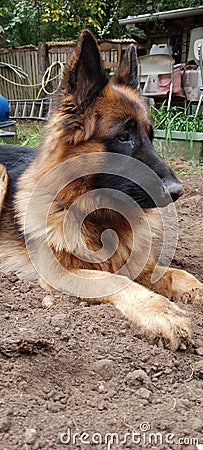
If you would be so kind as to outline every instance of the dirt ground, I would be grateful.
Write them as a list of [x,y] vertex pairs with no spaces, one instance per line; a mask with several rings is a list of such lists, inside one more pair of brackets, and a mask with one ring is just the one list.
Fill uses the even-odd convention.
[[[100,305],[90,306],[76,299],[69,299],[67,295],[56,293],[47,295],[34,283],[20,281],[14,273],[9,276],[1,274],[0,303],[1,336],[0,341],[0,450],[32,450],[79,449],[84,450],[145,449],[174,449],[178,450],[203,449],[203,345],[202,334],[203,314],[202,307],[187,305],[180,305],[192,316],[194,328],[194,343],[191,348],[173,353],[163,348],[162,344],[153,345],[140,337],[138,330],[126,320],[111,305]],[[173,265],[188,270],[202,280],[203,248],[202,244],[203,234],[203,204],[202,200],[203,182],[200,168],[196,168],[189,174],[179,175],[185,185],[185,194],[177,203],[180,228],[180,237]],[[55,303],[47,309],[50,299]]]

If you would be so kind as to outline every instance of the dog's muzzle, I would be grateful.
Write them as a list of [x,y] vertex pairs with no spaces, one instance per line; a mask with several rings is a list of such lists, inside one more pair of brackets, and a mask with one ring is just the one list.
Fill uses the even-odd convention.
[[163,183],[163,187],[165,195],[171,194],[170,195],[171,197],[174,202],[183,194],[184,190],[183,185],[178,181],[172,181],[167,180]]

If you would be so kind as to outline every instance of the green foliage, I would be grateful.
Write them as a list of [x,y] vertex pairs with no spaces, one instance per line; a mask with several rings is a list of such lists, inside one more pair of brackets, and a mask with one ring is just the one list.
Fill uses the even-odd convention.
[[0,143],[9,143],[14,145],[31,146],[37,146],[40,144],[44,126],[44,122],[27,120],[23,120],[21,121],[17,121],[16,123],[17,139],[16,141],[10,140],[6,140],[6,141],[0,138]]
[[185,132],[189,134],[192,132],[203,132],[203,123],[202,119],[194,114],[188,114],[187,108],[183,108],[176,106],[171,106],[167,112],[164,102],[159,110],[155,107],[151,107],[151,115],[154,125],[155,129],[165,130],[166,134],[166,138],[171,138],[171,131],[178,131]]
[[[81,1],[75,0],[71,1],[65,1],[60,0],[56,1],[45,1],[44,7],[44,11],[42,13],[42,21],[46,23],[50,23],[54,22],[59,23],[59,30],[61,34],[69,27],[76,29],[78,31],[87,26],[99,30],[101,29],[101,24],[102,20],[105,15],[106,4],[106,0],[85,0]],[[55,28],[57,29],[57,23]]]
[[106,15],[107,5],[107,0],[74,0],[70,1],[66,0],[22,0],[16,2],[6,1],[7,7],[3,17],[4,23],[4,29],[7,37],[13,45],[20,45],[31,44],[38,45],[39,41],[62,40],[66,40],[69,38],[75,38],[83,28],[87,27],[96,33],[102,30],[104,19]]
[[155,1],[151,0],[131,2],[128,0],[113,0],[110,2],[107,0],[19,0],[15,1],[7,0],[2,0],[0,10],[0,33],[5,32],[5,38],[10,41],[10,45],[20,45],[31,44],[38,45],[39,41],[43,41],[75,39],[81,30],[86,27],[93,31],[97,37],[125,37],[130,33],[125,27],[121,27],[118,22],[119,18],[124,18],[130,15],[136,15],[186,7],[193,7],[201,5],[201,0],[161,0]]
[[156,1],[152,0],[146,0],[144,3],[143,1],[129,2],[125,0],[121,0],[120,7],[119,11],[123,19],[129,15],[136,15],[150,13],[154,13],[158,12],[184,8],[201,6],[203,1],[199,0],[160,0]]
[[0,7],[0,17],[4,17],[7,12],[7,8],[5,7]]

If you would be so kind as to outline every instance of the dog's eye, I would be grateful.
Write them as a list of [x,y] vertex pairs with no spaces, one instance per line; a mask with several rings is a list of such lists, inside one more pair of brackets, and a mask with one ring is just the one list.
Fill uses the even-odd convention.
[[118,141],[124,142],[129,141],[130,137],[129,133],[127,132],[120,134],[116,137],[120,140]]

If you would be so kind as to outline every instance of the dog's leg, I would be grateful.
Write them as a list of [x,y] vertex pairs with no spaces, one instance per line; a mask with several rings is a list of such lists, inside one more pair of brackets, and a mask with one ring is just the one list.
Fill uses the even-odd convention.
[[7,172],[5,168],[1,163],[0,165],[0,212],[1,212],[3,207],[5,196],[7,191],[8,177]]
[[[137,283],[131,282],[125,277],[117,275],[112,275],[106,272],[79,269],[70,271],[78,277],[78,290],[77,295],[82,298],[86,298],[87,303],[109,303],[113,305],[134,323],[140,327],[144,335],[153,340],[158,337],[162,338],[166,346],[174,351],[178,348],[181,342],[190,340],[191,334],[191,330],[190,321],[184,312],[176,305],[172,303],[167,299],[162,296],[152,292]],[[112,294],[102,297],[102,290],[100,297],[92,298],[87,298],[85,294],[85,290],[84,286],[88,279],[93,293],[95,288],[94,279],[100,279],[105,277],[104,283],[110,283],[110,289]],[[70,286],[70,282],[68,286],[64,286],[64,291],[68,291]]]
[[[156,283],[152,283],[151,280],[152,268],[150,268],[149,272],[145,272],[145,274],[138,278],[138,282],[157,293],[161,294],[170,299],[174,297],[177,301],[203,303],[203,284],[199,281],[192,275],[186,271],[174,268],[168,268],[163,276]],[[159,269],[163,271],[163,268]]]

